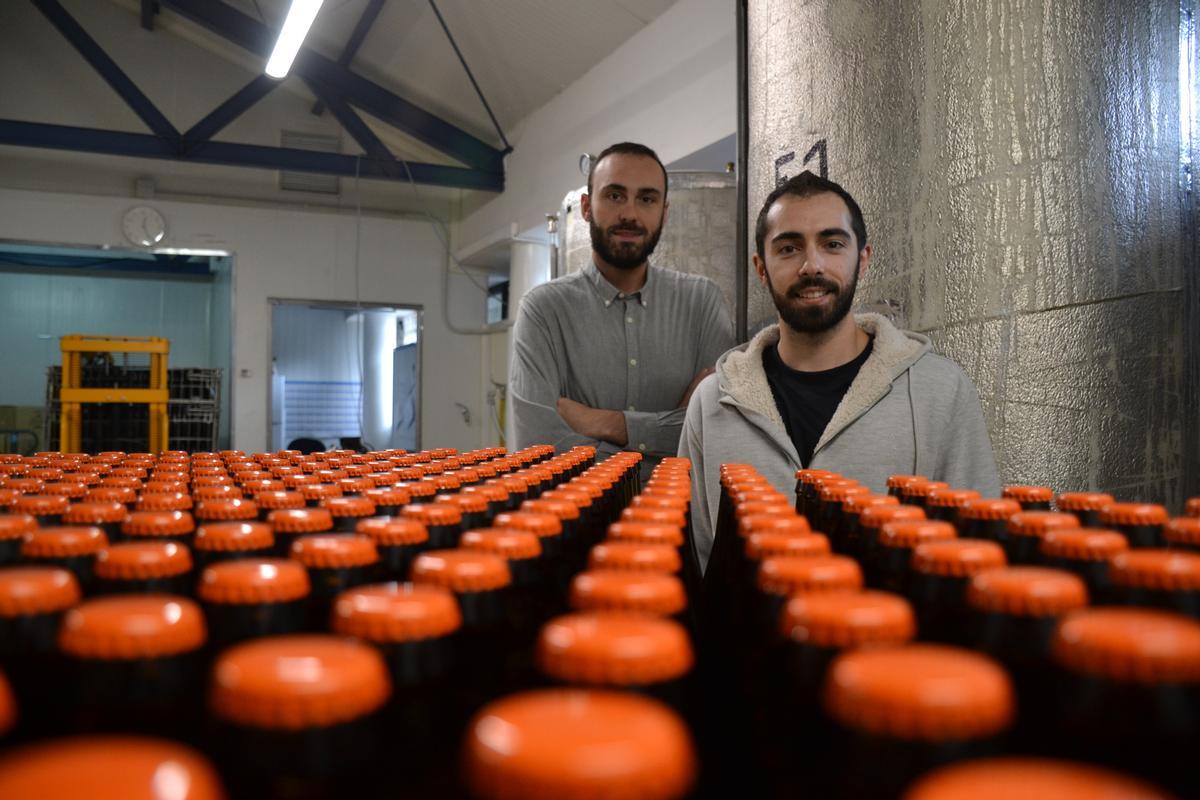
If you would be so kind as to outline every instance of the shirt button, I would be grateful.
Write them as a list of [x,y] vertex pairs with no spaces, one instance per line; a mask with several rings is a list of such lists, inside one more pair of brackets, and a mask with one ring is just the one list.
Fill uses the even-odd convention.
[[626,317],[626,322],[629,323],[633,323],[633,321],[634,321],[632,317]]
[[623,293],[619,293],[617,297],[619,298],[617,299],[624,299],[626,295]]
[[643,443],[639,443],[638,447],[639,451],[645,451],[647,446]]
[[631,366],[636,366],[637,364],[637,359],[633,358],[631,358],[629,362]]

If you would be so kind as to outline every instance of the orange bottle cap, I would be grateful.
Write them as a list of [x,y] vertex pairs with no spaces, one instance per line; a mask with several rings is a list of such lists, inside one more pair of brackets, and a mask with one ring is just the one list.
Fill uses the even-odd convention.
[[482,800],[581,798],[642,798],[646,800],[668,800],[685,796],[696,780],[697,762],[687,727],[673,711],[658,701],[627,692],[578,689],[532,691],[503,698],[485,707],[469,726],[465,747],[465,767],[471,792]]
[[764,559],[760,564],[757,576],[757,585],[762,592],[774,595],[789,595],[800,592],[856,591],[862,588],[863,578],[858,562],[846,556],[831,555],[810,557],[781,556]]
[[1200,517],[1178,517],[1170,520],[1164,528],[1163,533],[1164,538],[1168,544],[1179,545],[1200,546]]
[[553,514],[524,511],[519,512],[498,514],[493,521],[494,526],[514,529],[533,533],[541,538],[562,535],[562,523],[559,517]]
[[801,469],[796,471],[795,476],[796,480],[802,483],[809,484],[813,483],[819,479],[829,477],[835,477],[837,474],[827,470],[815,469]]
[[493,484],[485,484],[481,485],[466,487],[461,494],[479,496],[484,498],[489,502],[504,502],[510,497],[509,492],[501,486]]
[[258,515],[258,510],[255,503],[239,498],[230,498],[217,500],[203,500],[197,503],[193,512],[196,519],[205,520],[249,520],[256,519]]
[[635,496],[630,504],[635,507],[660,508],[686,512],[689,506],[689,495],[670,493],[659,493],[664,491],[646,489],[643,493]]
[[1110,494],[1095,492],[1072,492],[1059,494],[1055,501],[1056,507],[1061,511],[1071,512],[1082,511],[1098,511],[1109,505],[1114,504],[1115,500]]
[[280,509],[269,512],[267,520],[275,533],[316,533],[331,530],[333,526],[332,516],[327,509],[319,508],[306,508],[304,509]]
[[579,572],[570,583],[569,604],[571,608],[580,611],[617,611],[636,612],[667,616],[680,613],[687,607],[687,598],[682,582],[676,576],[659,573],[609,570]]
[[368,715],[384,705],[391,693],[391,682],[383,658],[369,645],[331,636],[311,635],[292,635],[254,640],[229,648],[217,660],[213,669],[210,706],[217,716],[243,726],[266,729],[296,731],[347,722]]
[[122,661],[168,657],[196,650],[206,642],[206,630],[203,614],[195,603],[185,598],[162,594],[130,595],[104,597],[87,600],[65,614],[59,633],[58,642],[61,651],[77,658],[110,661]]
[[99,487],[91,489],[85,497],[85,500],[91,502],[118,502],[124,504],[134,503],[137,499],[136,491],[127,488],[109,487]]
[[122,533],[129,536],[174,536],[185,535],[193,532],[195,528],[194,520],[191,514],[185,511],[135,511],[122,523],[121,528]]
[[197,501],[206,500],[214,500],[234,498],[239,498],[243,495],[241,491],[238,487],[231,485],[214,485],[212,486],[194,486],[192,492],[193,499]]
[[745,517],[752,516],[772,515],[795,516],[796,512],[792,504],[785,498],[773,500],[752,500],[739,503],[735,505],[734,512],[735,519],[740,520]]
[[301,485],[295,489],[308,501],[321,501],[332,498],[340,497],[342,494],[342,490],[340,486],[333,484],[321,484]]
[[1007,520],[1007,530],[1010,535],[1041,538],[1049,531],[1055,529],[1080,527],[1078,519],[1075,515],[1061,512],[1037,511],[1029,511],[1015,513]]
[[538,558],[542,552],[540,541],[536,535],[528,532],[502,528],[489,528],[467,531],[462,535],[459,546],[464,549],[495,554],[509,560],[526,560]]
[[886,522],[881,528],[878,537],[878,543],[881,547],[904,548],[910,549],[927,542],[951,540],[957,537],[956,528],[949,522],[930,520],[897,520]]
[[747,559],[757,562],[777,556],[804,557],[830,556],[831,548],[828,539],[823,534],[817,533],[800,534],[783,531],[762,531],[750,534],[746,539],[745,554]]
[[80,586],[71,571],[54,567],[10,567],[0,570],[0,616],[7,618],[44,614],[62,611],[78,603],[81,597]]
[[493,554],[461,549],[430,550],[419,555],[413,563],[411,572],[413,583],[427,583],[446,588],[456,593],[468,593],[498,590],[510,585],[512,578],[507,562],[504,558]]
[[1105,561],[1129,549],[1126,538],[1116,531],[1092,528],[1060,528],[1047,531],[1039,545],[1039,552],[1046,557],[1085,561]]
[[852,650],[839,656],[830,667],[824,689],[824,706],[832,717],[845,726],[883,737],[934,742],[967,740],[997,735],[1011,724],[1015,710],[1013,689],[1005,671],[991,659],[963,649],[938,645],[916,644],[893,648]]
[[320,506],[329,511],[332,517],[336,518],[347,517],[369,517],[376,513],[376,505],[370,498],[358,496],[359,497],[342,497],[328,498],[321,500]]
[[205,569],[202,575],[197,592],[200,599],[208,603],[248,605],[294,601],[307,596],[310,591],[310,583],[306,570],[299,563],[286,559],[238,559],[214,564]]
[[393,582],[355,588],[339,595],[335,603],[332,618],[332,628],[335,633],[356,637],[374,643],[396,643],[430,639],[449,635],[461,627],[461,614],[453,593],[442,587],[426,584],[397,583]]
[[67,497],[71,499],[82,498],[88,492],[88,485],[82,482],[74,481],[57,481],[53,482],[47,482],[43,488],[43,493],[47,495]]
[[305,498],[297,492],[279,491],[265,491],[254,494],[255,503],[259,508],[276,510],[297,509],[303,509],[306,504]]
[[369,537],[375,542],[377,547],[398,546],[421,544],[430,540],[425,525],[412,519],[375,517],[360,520],[356,525],[355,532]]
[[236,552],[259,550],[270,548],[274,543],[274,536],[270,525],[259,522],[223,522],[201,525],[196,531],[192,544],[194,549],[203,551]]
[[113,545],[97,554],[94,567],[95,575],[99,578],[110,580],[144,580],[177,576],[189,572],[192,568],[192,559],[188,547],[172,542],[131,542]]
[[1049,503],[1054,495],[1051,487],[1030,485],[1011,485],[1003,487],[1002,497],[1016,500],[1021,503]]
[[1133,549],[1115,556],[1110,562],[1109,579],[1114,585],[1164,591],[1176,591],[1191,592],[1200,591],[1200,554],[1166,549]]
[[940,481],[925,480],[923,481],[911,481],[904,484],[899,490],[901,495],[907,498],[926,498],[931,491],[950,488],[948,483]]
[[0,796],[8,798],[36,798],[40,800],[73,800],[84,797],[94,800],[161,800],[168,797],[184,800],[223,800],[226,796],[215,769],[202,755],[181,744],[166,740],[128,736],[90,736],[53,739],[10,751],[0,763]]
[[681,547],[685,538],[681,526],[648,522],[639,522],[623,521],[609,525],[607,531],[607,538],[612,541],[627,541],[645,544],[665,544],[674,547]]
[[847,484],[842,482],[822,486],[818,494],[821,501],[842,504],[850,497],[871,495],[871,490],[867,487],[856,484]]
[[2,514],[0,518],[0,541],[9,541],[22,538],[27,534],[37,530],[37,522],[35,518],[26,514]]
[[786,514],[761,514],[743,517],[738,522],[738,532],[743,537],[747,537],[755,533],[783,533],[795,535],[804,535],[812,532],[807,519],[793,512]]
[[38,529],[26,536],[21,547],[21,556],[28,558],[59,558],[94,555],[109,545],[105,534],[100,528],[92,526],[61,526]]
[[461,524],[462,518],[462,511],[456,504],[436,503],[430,503],[405,506],[401,512],[402,516],[422,523],[427,526],[449,526]]
[[143,494],[137,501],[135,507],[138,512],[181,511],[189,511],[193,506],[192,495],[181,492],[172,492],[159,494]]
[[675,620],[647,615],[609,612],[585,612],[560,616],[545,623],[539,635],[536,654],[538,667],[548,677],[568,683],[616,687],[637,686],[669,682],[681,678],[693,668],[694,657],[687,631]]
[[1005,566],[1007,561],[1003,548],[994,542],[976,539],[956,539],[920,544],[914,548],[911,564],[912,571],[923,574],[946,577],[969,577],[987,570]]
[[298,490],[303,486],[320,485],[320,480],[317,476],[310,474],[285,473],[282,478],[283,481],[288,488]]
[[927,519],[924,510],[916,506],[902,505],[895,506],[889,505],[876,505],[865,508],[859,516],[861,526],[865,528],[878,529],[888,522],[907,520],[922,520]]
[[683,527],[686,523],[686,514],[681,510],[644,507],[626,507],[620,514],[621,521],[654,523],[672,525]]
[[[573,505],[581,512],[593,506],[592,494],[582,490],[561,486],[544,494],[542,499],[566,502]],[[650,495],[645,493],[639,496],[644,501],[677,503],[680,499],[672,496],[662,495]],[[683,508],[687,507],[687,501],[683,500]]]
[[1170,517],[1165,507],[1160,505],[1141,503],[1114,503],[1103,508],[1100,512],[1100,521],[1106,525],[1153,526],[1165,525]]
[[936,488],[930,490],[926,498],[927,505],[931,507],[950,508],[960,508],[967,502],[981,497],[980,493],[974,490],[946,488]]
[[1085,583],[1077,576],[1067,571],[1038,567],[1009,567],[986,571],[975,576],[969,584],[966,598],[969,605],[984,612],[1026,617],[1058,616],[1087,605],[1088,597]]
[[968,761],[941,768],[924,776],[905,792],[904,800],[1171,800],[1170,795],[1141,780],[1094,765],[1045,759],[1010,757]]
[[87,502],[73,504],[63,516],[63,521],[67,523],[89,524],[93,525],[123,521],[129,513],[123,504],[116,502]]
[[1169,683],[1200,684],[1200,623],[1179,614],[1149,609],[1112,607],[1080,610],[1067,616],[1060,622],[1051,646],[1051,657],[1060,665],[1074,672],[1109,680],[1146,684]]
[[442,494],[435,497],[437,503],[445,503],[457,506],[462,514],[486,512],[489,502],[485,497],[475,494],[456,493],[454,494]]
[[12,513],[25,514],[35,516],[52,516],[65,514],[70,506],[70,499],[65,496],[37,494],[25,494],[20,497],[12,507]]
[[877,591],[799,594],[789,598],[781,615],[781,634],[798,644],[824,648],[848,649],[871,645],[898,645],[907,643],[916,636],[915,616],[909,603],[899,595]]
[[1020,504],[1016,500],[1008,499],[983,498],[967,501],[959,510],[959,514],[963,519],[982,520],[1004,520],[1022,511]]
[[593,546],[589,555],[588,570],[615,570],[644,571],[675,575],[681,571],[683,563],[675,546],[658,544],[647,544],[635,541],[606,541]]
[[338,569],[364,566],[376,563],[380,560],[374,541],[368,536],[356,534],[312,534],[298,537],[291,545],[290,557],[296,560],[309,569]]
[[917,475],[893,475],[888,477],[886,484],[889,489],[900,489],[912,482],[923,481],[929,481],[929,477]]
[[1189,517],[1200,518],[1200,497],[1194,497],[1187,500],[1185,508],[1185,515]]
[[376,485],[374,480],[368,477],[348,477],[338,481],[338,485],[344,494],[361,494],[374,489]]

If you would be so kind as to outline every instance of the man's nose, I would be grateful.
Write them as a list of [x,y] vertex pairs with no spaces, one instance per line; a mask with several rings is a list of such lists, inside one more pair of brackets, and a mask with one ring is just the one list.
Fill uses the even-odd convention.
[[819,250],[814,247],[809,247],[805,249],[803,260],[799,268],[799,274],[821,274],[824,270],[823,258]]

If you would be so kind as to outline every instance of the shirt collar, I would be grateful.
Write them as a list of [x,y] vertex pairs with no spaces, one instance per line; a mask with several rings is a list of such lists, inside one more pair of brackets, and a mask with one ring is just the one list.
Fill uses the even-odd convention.
[[[624,299],[626,296],[610,283],[597,268],[590,258],[582,270],[591,283],[603,302],[606,308],[619,299]],[[656,280],[656,270],[652,265],[648,265],[646,280],[642,288],[628,297],[636,298],[643,308],[648,307],[648,296],[653,290]]]

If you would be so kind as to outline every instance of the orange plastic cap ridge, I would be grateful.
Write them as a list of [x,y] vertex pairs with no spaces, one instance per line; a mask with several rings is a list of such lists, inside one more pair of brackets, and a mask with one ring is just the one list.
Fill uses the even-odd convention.
[[1110,494],[1095,492],[1073,492],[1059,494],[1055,500],[1055,504],[1058,510],[1067,512],[1088,511],[1098,511],[1107,506],[1115,503],[1115,499]]
[[1194,497],[1187,500],[1185,507],[1185,516],[1196,518],[1200,518],[1200,497]]
[[302,485],[295,489],[308,501],[321,501],[332,498],[340,497],[342,493],[341,487],[335,484],[318,484],[314,485]]
[[1032,758],[1005,757],[962,762],[928,773],[907,790],[902,800],[1171,800],[1171,795],[1139,779],[1090,764]]
[[674,547],[683,546],[684,536],[682,528],[676,525],[647,522],[635,522],[623,521],[609,525],[606,534],[609,541],[627,541],[648,544],[665,544]]
[[1147,526],[1159,526],[1164,525],[1168,522],[1169,516],[1165,507],[1160,505],[1140,503],[1114,503],[1103,508],[1100,512],[1100,521],[1106,525]]
[[743,517],[738,520],[738,532],[743,537],[747,537],[755,533],[763,533],[768,532],[800,535],[813,533],[807,520],[793,511],[789,514],[754,515]]
[[620,514],[620,521],[641,522],[675,525],[681,527],[685,526],[687,522],[686,516],[683,510],[640,507],[626,507]]
[[1075,574],[1061,570],[1038,567],[1009,567],[987,571],[974,576],[968,586],[966,598],[969,605],[980,611],[1022,617],[1048,617],[1057,616],[1086,606],[1088,602],[1087,590],[1083,581]]
[[27,514],[33,516],[61,516],[69,510],[71,500],[65,496],[51,495],[25,494],[20,497],[12,507],[12,513],[21,514]]
[[329,511],[334,518],[351,517],[369,517],[376,513],[375,503],[368,497],[342,497],[321,499],[320,506]]
[[671,800],[685,796],[696,781],[697,760],[686,725],[672,710],[660,702],[632,693],[602,690],[564,689],[535,691],[508,696],[485,707],[468,727],[464,756],[466,779],[472,795],[483,800],[559,800],[565,798],[636,798],[640,800]]
[[306,499],[298,492],[278,491],[259,492],[254,494],[255,504],[261,509],[277,510],[296,509],[303,509],[306,505]]
[[181,492],[153,494],[144,494],[136,501],[135,508],[137,512],[190,511],[193,507],[192,495]]
[[34,559],[47,558],[64,558],[78,556],[94,555],[109,545],[107,537],[100,528],[92,526],[58,526],[38,529],[26,535],[21,547],[21,557]]
[[509,586],[513,580],[506,559],[494,554],[458,549],[429,550],[419,555],[413,563],[411,572],[413,583],[427,583],[446,588],[458,594],[497,590]]
[[1200,517],[1178,517],[1170,520],[1163,529],[1163,537],[1168,545],[1185,545],[1195,547],[1200,547]]
[[454,493],[437,495],[435,499],[437,503],[445,503],[456,505],[464,515],[470,513],[481,513],[487,511],[489,504],[487,498],[477,494]]
[[369,536],[354,534],[312,534],[298,537],[291,545],[290,556],[309,569],[338,569],[367,566],[379,562],[379,557],[375,543]]
[[939,489],[929,490],[926,500],[927,505],[931,507],[948,508],[961,508],[966,502],[982,497],[978,491],[966,489],[955,489],[951,488]]
[[333,526],[333,519],[328,510],[321,508],[307,508],[303,509],[284,509],[274,510],[269,513],[267,520],[275,533],[317,533],[331,530]]
[[780,628],[782,635],[797,644],[815,647],[845,649],[867,646],[900,645],[911,641],[916,636],[916,621],[911,605],[902,597],[888,592],[863,591],[861,592],[801,594],[789,598],[781,616]]
[[634,541],[606,541],[593,546],[589,555],[588,570],[621,570],[654,572],[673,575],[679,574],[682,568],[682,560],[676,547],[668,545],[654,544],[646,544]]
[[55,567],[8,567],[0,570],[0,617],[8,618],[53,613],[63,611],[77,604],[81,597],[81,591],[75,576],[70,571]]
[[665,616],[681,613],[687,606],[686,592],[681,581],[676,576],[659,573],[609,570],[579,572],[572,581],[569,592],[569,606],[576,611],[617,611],[643,613]]
[[524,511],[511,513],[503,513],[496,516],[493,521],[494,526],[530,532],[542,538],[562,535],[562,523],[559,517],[553,514]]
[[1038,549],[1042,556],[1080,561],[1105,561],[1129,549],[1127,540],[1123,535],[1113,530],[1090,528],[1061,528],[1048,531],[1041,539]]
[[205,620],[198,605],[186,598],[162,594],[122,594],[88,600],[67,612],[63,619],[58,638],[59,649],[67,655],[82,659],[108,661],[122,661],[163,658],[197,650],[206,642]]
[[805,557],[783,556],[766,558],[760,564],[757,576],[757,587],[766,594],[787,596],[796,593],[847,591],[855,591],[862,588],[863,578],[858,562],[846,556],[831,555],[827,556]]
[[58,481],[56,482],[47,482],[43,488],[43,493],[47,495],[65,497],[71,499],[76,499],[84,497],[88,490],[88,485],[82,482],[74,481]]
[[135,511],[121,524],[121,532],[127,536],[144,537],[163,536],[178,536],[190,534],[195,530],[195,524],[192,515],[185,511]]
[[1075,515],[1061,512],[1033,511],[1016,513],[1007,519],[1007,530],[1010,535],[1029,537],[1042,537],[1050,530],[1066,528],[1080,528],[1079,520]]
[[133,503],[137,500],[137,495],[135,491],[127,488],[109,487],[98,487],[90,490],[84,499],[88,502],[118,502],[126,505]]
[[751,561],[758,562],[768,558],[780,556],[799,557],[803,558],[808,557],[827,556],[831,554],[831,548],[827,537],[820,533],[800,534],[784,532],[765,531],[753,533],[745,539],[745,557]]
[[1109,579],[1113,585],[1170,592],[1200,592],[1200,554],[1166,549],[1133,549],[1113,557],[1109,566]]
[[1011,485],[1003,487],[1002,497],[1016,500],[1021,503],[1050,503],[1055,495],[1050,487],[1029,485]]
[[924,542],[941,541],[957,538],[957,531],[951,523],[933,520],[896,520],[883,523],[878,536],[878,544],[882,547],[911,549]]
[[991,659],[964,649],[935,645],[917,644],[894,648],[855,649],[836,658],[827,672],[823,700],[826,711],[842,725],[874,735],[911,741],[941,742],[962,741],[995,736],[1011,725],[1015,710],[1014,692],[1006,672]]
[[948,483],[940,481],[927,480],[925,481],[912,481],[907,483],[900,488],[900,493],[903,497],[910,498],[926,498],[931,491],[950,488]]
[[462,524],[462,510],[457,505],[442,503],[426,503],[406,506],[400,511],[403,517],[420,522],[428,527],[433,526],[449,526]]
[[196,519],[217,521],[226,520],[250,520],[257,519],[258,511],[256,504],[240,498],[231,498],[220,500],[203,500],[196,504],[193,514]]
[[365,495],[377,506],[405,506],[411,502],[411,492],[404,486],[381,486],[367,491]]
[[375,517],[360,520],[356,525],[354,532],[368,536],[380,547],[413,545],[425,543],[429,540],[428,531],[424,524],[411,519],[397,518]]
[[796,471],[795,477],[800,483],[809,484],[813,483],[819,479],[829,477],[836,477],[836,473],[827,470],[815,469],[801,469]]
[[223,552],[238,552],[270,549],[274,543],[274,536],[270,525],[259,522],[220,522],[203,525],[197,528],[192,544],[193,548],[200,551]]
[[334,633],[350,636],[374,643],[398,643],[440,638],[458,630],[462,623],[460,611],[453,593],[444,588],[428,584],[397,583],[393,582],[360,587],[343,593],[336,600],[332,615],[332,629]]
[[821,502],[842,504],[851,497],[872,495],[870,488],[860,485],[851,485],[837,484],[823,486],[819,491],[818,495]]
[[373,713],[385,704],[391,693],[391,680],[382,656],[370,645],[331,636],[313,635],[293,635],[252,640],[224,651],[213,665],[210,706],[216,716],[243,726],[272,730],[297,731],[348,722]]
[[786,498],[776,500],[752,500],[736,504],[734,508],[734,516],[736,520],[751,516],[773,515],[782,516],[797,516],[794,506]]
[[1200,623],[1179,614],[1148,609],[1111,607],[1076,611],[1061,619],[1051,646],[1051,656],[1056,663],[1076,673],[1119,682],[1146,684],[1170,683],[1195,685],[1200,682]]
[[306,597],[310,592],[310,582],[305,568],[297,562],[287,559],[274,559],[248,558],[215,563],[204,570],[197,590],[198,598],[207,603],[245,605],[255,605],[269,603],[291,602]]
[[236,498],[243,497],[240,488],[230,485],[224,485],[220,486],[205,486],[193,487],[192,494],[193,499],[197,501]]
[[860,525],[865,528],[880,529],[885,523],[906,520],[922,520],[927,519],[924,510],[918,507],[905,505],[878,505],[865,508],[860,515]]
[[536,649],[536,661],[541,672],[553,679],[573,684],[615,687],[644,686],[664,683],[680,679],[693,668],[694,656],[686,629],[674,620],[649,615],[606,612],[586,612],[565,615],[550,620],[541,628]]
[[227,796],[214,767],[199,753],[181,744],[167,740],[127,736],[89,736],[52,739],[9,751],[0,763],[0,796],[8,798],[36,798],[40,800],[76,800],[83,797],[93,800],[222,800]]
[[921,574],[945,577],[969,577],[987,570],[1003,567],[1008,563],[1002,546],[990,541],[975,539],[953,539],[921,544],[914,548],[910,566],[913,571]]
[[186,546],[171,542],[133,542],[113,545],[97,554],[94,567],[96,578],[129,581],[172,577],[185,574],[191,571],[193,565],[190,552]]
[[528,560],[537,558],[543,553],[539,538],[533,533],[504,528],[473,529],[463,533],[459,545],[463,549],[495,554],[509,560]]
[[9,541],[22,538],[27,534],[31,533],[38,528],[36,519],[32,516],[25,514],[2,514],[0,518],[0,541]]
[[1022,511],[1020,504],[1015,500],[1003,498],[983,498],[967,501],[959,510],[960,518],[974,520],[1005,520]]

